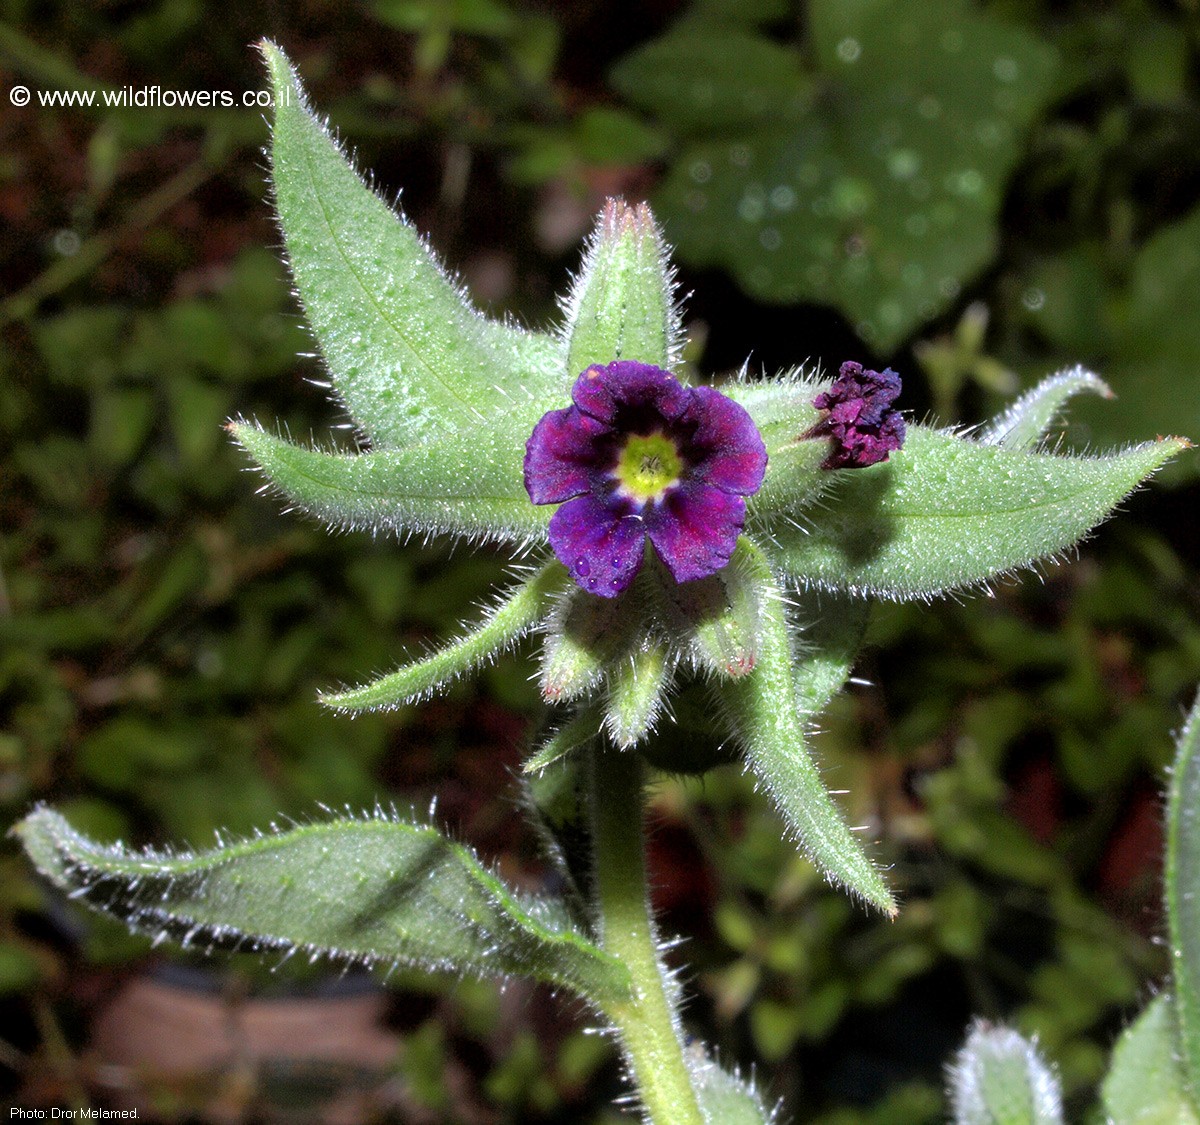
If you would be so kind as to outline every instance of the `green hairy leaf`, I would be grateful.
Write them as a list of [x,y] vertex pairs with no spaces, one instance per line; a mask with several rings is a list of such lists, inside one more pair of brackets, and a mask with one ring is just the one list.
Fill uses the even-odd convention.
[[893,598],[922,597],[981,582],[1068,549],[1111,512],[1124,496],[1190,443],[1176,437],[1142,445],[1105,457],[1061,457],[981,444],[920,426],[910,426],[904,449],[880,465],[846,474],[818,504],[797,514],[794,524],[778,528],[771,554],[786,575],[804,585]]
[[487,615],[484,621],[460,640],[449,645],[423,660],[416,661],[370,683],[340,692],[321,694],[320,701],[331,708],[347,711],[386,709],[417,700],[432,693],[460,675],[490,659],[519,640],[537,625],[551,597],[568,583],[565,569],[555,560],[551,560],[529,581],[519,585]]
[[1063,1119],[1061,1097],[1058,1081],[1033,1044],[1011,1029],[989,1026],[981,1022],[976,1024],[949,1069],[949,1093],[955,1125],[1061,1125]]
[[523,772],[527,774],[540,774],[589,743],[599,735],[603,718],[602,710],[594,704],[583,708],[580,713],[553,729],[541,742],[538,747],[523,764]]
[[439,267],[415,230],[360,179],[326,128],[313,116],[291,63],[273,43],[265,42],[262,47],[273,88],[276,108],[270,153],[276,205],[296,286],[338,394],[364,433],[379,446],[398,446],[417,439],[468,428],[473,434],[499,423],[523,440],[545,408],[546,397],[566,390],[565,350],[558,340],[487,320],[475,312]]
[[1194,1101],[1189,1097],[1176,1051],[1175,1021],[1170,996],[1158,995],[1121,1037],[1114,1050],[1111,1068],[1102,1086],[1102,1100],[1110,1120],[1121,1125],[1200,1125],[1200,1114]]
[[1112,392],[1103,380],[1079,365],[1050,377],[1025,394],[1011,407],[992,421],[980,436],[980,441],[985,444],[999,445],[1012,450],[1029,450],[1035,447],[1059,418],[1067,403],[1073,396],[1082,392],[1090,392],[1106,398],[1113,398]]
[[[583,595],[578,589],[572,589],[555,607],[548,620],[540,670],[539,682],[543,698],[550,702],[565,702],[584,696],[599,685],[609,664],[620,655],[627,655],[634,647],[641,632],[641,605],[637,601],[630,605],[617,600]],[[640,599],[640,585],[636,585],[630,595]]]
[[1177,1028],[1183,1074],[1195,1106],[1200,1106],[1200,700],[1198,696],[1179,739],[1168,795],[1166,834],[1165,895],[1173,984],[1173,1007]]
[[615,360],[638,360],[668,370],[677,359],[680,330],[673,295],[673,274],[662,237],[647,205],[631,206],[609,199],[586,246],[580,274],[564,306],[565,333],[569,342],[567,369],[574,377],[593,364],[606,364]]
[[38,869],[60,888],[144,933],[213,948],[296,951],[369,964],[393,964],[461,974],[529,976],[594,999],[626,995],[629,981],[625,969],[577,930],[560,900],[513,893],[469,851],[433,828],[377,816],[301,826],[194,854],[137,853],[98,845],[75,832],[57,812],[40,808],[15,829]]
[[522,482],[523,437],[519,441],[506,431],[482,428],[469,436],[427,440],[399,449],[384,449],[362,454],[339,454],[304,448],[246,422],[235,422],[228,429],[287,499],[314,517],[334,527],[403,533],[444,533],[512,541],[544,541],[550,510],[532,505]]
[[[757,665],[750,674],[722,683],[721,693],[746,754],[747,763],[769,791],[791,832],[824,875],[890,915],[898,911],[894,899],[832,801],[806,745],[805,720],[814,714],[803,689],[811,687],[822,696],[830,679],[827,669],[806,684],[803,657],[798,672],[794,672],[782,592],[777,589],[764,601]],[[747,545],[749,564],[755,566],[759,583],[769,590],[773,581],[769,566],[760,552]],[[827,658],[832,664],[844,660],[845,676],[854,653],[836,644]],[[806,658],[818,659],[815,643]]]
[[795,620],[801,625],[794,669],[801,713],[812,715],[819,714],[845,685],[862,644],[870,612],[869,603],[830,592],[802,591],[796,596]]

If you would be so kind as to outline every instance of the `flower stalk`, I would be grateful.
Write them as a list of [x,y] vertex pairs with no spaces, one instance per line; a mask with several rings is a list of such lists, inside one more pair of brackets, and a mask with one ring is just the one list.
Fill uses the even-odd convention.
[[640,756],[601,745],[593,752],[589,777],[592,821],[596,926],[601,947],[630,971],[632,996],[604,1004],[604,1013],[613,1024],[647,1116],[654,1125],[704,1125],[704,1119],[685,1059],[679,1017],[671,996],[675,986],[662,962],[648,897],[643,836],[643,773]]

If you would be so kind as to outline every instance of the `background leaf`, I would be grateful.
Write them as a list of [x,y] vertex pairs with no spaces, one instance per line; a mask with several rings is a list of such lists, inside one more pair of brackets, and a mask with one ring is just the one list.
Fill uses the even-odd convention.
[[619,63],[611,78],[622,94],[688,138],[655,199],[668,232],[685,261],[727,267],[747,291],[763,301],[832,303],[878,348],[889,351],[921,323],[947,307],[996,253],[996,222],[1007,179],[1021,154],[1027,129],[1052,92],[1056,53],[1018,28],[986,15],[965,0],[817,0],[809,7],[816,67],[803,68],[800,53],[739,29],[709,28],[701,19],[683,23]]
[[[1130,434],[1178,433],[1195,439],[1200,436],[1200,398],[1190,389],[1200,369],[1200,333],[1196,329],[1189,295],[1200,283],[1200,208],[1196,208],[1182,218],[1160,228],[1137,250],[1125,286],[1097,286],[1108,270],[1085,247],[1057,260],[1051,258],[1030,281],[1040,296],[1047,321],[1056,316],[1068,322],[1063,328],[1078,356],[1099,367],[1118,399],[1113,407],[1082,401],[1072,415],[1079,434],[1096,443],[1126,440]],[[1195,473],[1195,466],[1183,463],[1170,475],[1173,481]],[[1042,312],[1027,318],[1042,328]]]

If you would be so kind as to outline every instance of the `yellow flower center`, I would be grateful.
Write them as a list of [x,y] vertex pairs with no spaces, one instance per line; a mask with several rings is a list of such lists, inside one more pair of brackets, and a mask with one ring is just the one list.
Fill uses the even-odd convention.
[[675,443],[660,431],[645,435],[630,435],[618,458],[613,474],[619,485],[619,491],[628,497],[642,503],[658,498],[668,489],[679,481],[684,466]]

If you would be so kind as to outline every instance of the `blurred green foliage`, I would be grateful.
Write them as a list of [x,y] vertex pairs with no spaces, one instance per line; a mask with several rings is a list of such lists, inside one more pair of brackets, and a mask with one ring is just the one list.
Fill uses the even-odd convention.
[[[975,422],[1044,373],[1082,360],[1114,385],[1118,403],[1076,407],[1069,444],[1101,446],[1175,431],[1200,439],[1200,331],[1189,307],[1200,267],[1200,99],[1195,5],[1144,0],[906,4],[704,0],[648,7],[623,20],[600,8],[486,0],[381,0],[361,6],[243,4],[216,19],[198,0],[161,0],[138,7],[0,2],[0,78],[39,89],[161,84],[178,89],[260,89],[251,40],[271,34],[288,48],[333,120],[490,308],[544,323],[576,240],[605,191],[648,192],[684,264],[683,287],[725,314],[691,326],[689,358],[707,373],[704,339],[740,360],[878,358],[903,372],[910,409],[933,404],[945,421]],[[258,111],[7,109],[0,123],[0,805],[10,822],[46,798],[90,833],[142,843],[194,842],[329,805],[441,801],[439,815],[508,871],[541,878],[511,813],[511,770],[536,699],[521,658],[419,710],[346,721],[316,707],[317,688],[361,680],[446,632],[502,572],[498,557],[327,534],[262,498],[220,429],[229,416],[283,417],[293,434],[325,433],[331,416],[279,263],[256,150],[266,137]],[[1075,1118],[1090,1105],[1111,1042],[1165,962],[1157,947],[1158,792],[1173,729],[1200,673],[1196,457],[1085,546],[1082,562],[966,602],[879,608],[859,686],[821,721],[823,770],[892,865],[904,908],[895,925],[871,919],[816,880],[745,779],[728,770],[659,787],[654,853],[666,930],[694,935],[680,955],[694,967],[692,1017],[729,1062],[754,1063],[799,1119],[840,1125],[939,1121],[941,1066],[974,1014],[1011,1020],[1058,1062]],[[530,995],[396,977],[397,1073],[410,1121],[611,1121],[616,1069],[604,1043]],[[99,981],[146,965],[146,947],[52,902],[10,847],[0,859],[0,988],[21,1013],[4,1053],[13,1095],[61,1104],[93,1076],[81,1064]]]
[[685,259],[727,266],[751,294],[767,301],[832,303],[851,319],[863,340],[889,351],[918,325],[948,307],[995,252],[997,215],[1007,179],[1022,150],[1026,129],[1051,96],[1058,55],[1027,32],[983,15],[967,0],[815,0],[807,8],[810,38],[784,45],[736,21],[730,10],[708,11],[704,4],[662,38],[647,44],[620,64],[613,76],[619,90],[658,117],[683,144],[660,191],[663,216]]

